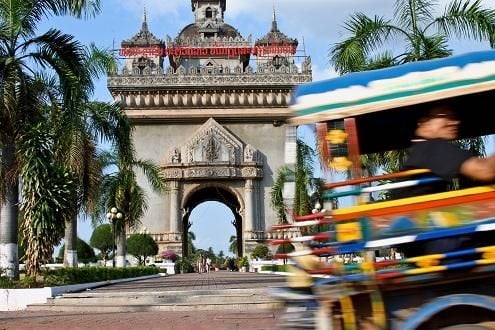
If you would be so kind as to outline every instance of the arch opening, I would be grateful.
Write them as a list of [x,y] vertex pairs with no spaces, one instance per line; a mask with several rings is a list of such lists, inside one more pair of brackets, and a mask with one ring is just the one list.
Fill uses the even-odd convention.
[[[200,221],[211,228],[216,225],[223,226],[227,226],[232,229],[232,233],[227,240],[232,236],[236,237],[237,256],[243,256],[243,250],[242,227],[241,205],[236,195],[226,188],[219,186],[209,186],[197,189],[188,196],[184,204],[185,212],[182,219],[182,255],[187,257],[191,254],[189,241],[190,241],[189,233],[194,225]],[[212,208],[220,209],[220,213],[212,212]],[[221,222],[214,218],[219,215],[223,218]],[[198,232],[194,232],[195,236],[204,235]],[[211,210],[204,213],[205,206]],[[204,240],[211,241],[207,236]]]

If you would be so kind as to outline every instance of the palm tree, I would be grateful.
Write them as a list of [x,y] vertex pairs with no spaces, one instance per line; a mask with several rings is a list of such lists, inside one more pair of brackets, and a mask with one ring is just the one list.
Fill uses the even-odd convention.
[[196,236],[194,232],[190,231],[188,231],[187,234],[187,246],[188,256],[191,256],[197,253],[197,250],[195,246],[194,245],[194,241],[196,240]]
[[[337,71],[342,74],[350,72],[377,69],[402,64],[408,62],[425,60],[449,56],[453,52],[448,46],[449,39],[456,37],[462,37],[482,41],[488,40],[491,47],[495,47],[495,10],[483,6],[481,0],[453,0],[437,18],[433,16],[437,2],[425,0],[396,0],[395,5],[394,19],[390,20],[379,16],[368,17],[361,13],[354,14],[344,23],[344,27],[351,36],[331,47],[330,53],[331,61]],[[398,171],[406,153],[402,151],[394,151],[363,157],[363,164],[371,175],[375,174],[377,169],[381,168],[388,172]],[[481,155],[484,151],[483,141],[479,138],[465,140],[460,143]],[[397,41],[401,42],[403,46],[394,48],[405,50],[397,53],[383,49],[388,45],[397,45]]]
[[91,102],[90,98],[93,92],[93,79],[97,79],[108,72],[115,70],[116,64],[112,55],[91,45],[86,51],[84,58],[89,80],[81,80],[76,91],[70,94],[72,99],[63,106],[71,110],[56,112],[51,119],[58,130],[58,140],[56,146],[58,155],[74,174],[78,182],[78,188],[75,192],[76,207],[68,216],[66,223],[64,265],[69,266],[77,266],[77,256],[75,249],[75,244],[77,236],[77,218],[80,213],[88,213],[90,208],[95,206],[98,188],[102,178],[102,164],[98,159],[97,144],[100,142],[115,143],[115,137],[118,136],[116,130],[119,123],[125,120],[125,114],[119,105],[100,102]]
[[284,184],[291,179],[295,181],[295,195],[293,209],[294,215],[302,215],[310,213],[313,207],[311,204],[311,196],[313,192],[319,191],[321,180],[314,178],[314,170],[316,151],[299,138],[297,141],[297,156],[294,174],[292,176],[290,169],[284,166],[278,170],[274,185],[271,190],[271,204],[277,214],[279,223],[287,223],[287,205],[285,205],[282,193]]
[[0,187],[1,204],[0,213],[0,267],[5,268],[8,276],[14,278],[18,278],[17,240],[19,188],[19,166],[17,160],[20,156],[17,150],[17,143],[24,131],[34,128],[33,121],[41,118],[35,115],[40,109],[39,94],[29,91],[35,84],[33,74],[35,66],[51,70],[57,74],[59,80],[65,91],[71,90],[74,82],[73,77],[80,77],[85,74],[81,56],[82,48],[71,36],[54,29],[37,36],[35,30],[43,18],[55,15],[91,16],[99,12],[99,0],[46,0],[42,1],[30,0],[22,1],[0,0],[0,72],[3,80],[0,107],[0,122],[2,129],[0,133],[1,162]]
[[237,258],[238,255],[238,251],[237,236],[232,235],[229,239],[229,252],[233,253]]
[[[447,5],[443,13],[439,17],[434,17],[437,2],[425,0],[396,0],[395,5],[394,19],[391,20],[376,16],[371,18],[361,13],[354,14],[345,22],[344,27],[352,36],[334,45],[330,51],[331,61],[338,72],[342,74],[347,72],[360,71],[391,66],[408,62],[424,60],[448,56],[452,53],[447,44],[448,40],[453,37],[463,37],[481,41],[488,40],[491,47],[495,46],[495,10],[483,7],[481,0],[454,0]],[[402,43],[404,51],[397,54],[390,51],[382,51],[385,46],[392,44],[397,45],[397,41]]]
[[[165,181],[160,172],[160,168],[150,160],[139,160],[135,158],[135,152],[130,139],[132,128],[131,126],[118,128],[121,130],[121,140],[128,141],[124,143],[117,143],[117,150],[113,153],[104,153],[103,158],[107,169],[113,169],[113,171],[104,176],[100,187],[98,207],[93,211],[93,219],[102,219],[104,214],[111,208],[116,207],[123,215],[122,219],[117,219],[115,225],[117,236],[117,266],[124,267],[126,253],[125,249],[126,235],[127,228],[136,228],[147,209],[146,193],[137,183],[136,170],[141,170],[155,192],[162,192],[165,186]],[[124,145],[130,145],[129,149],[120,149]]]

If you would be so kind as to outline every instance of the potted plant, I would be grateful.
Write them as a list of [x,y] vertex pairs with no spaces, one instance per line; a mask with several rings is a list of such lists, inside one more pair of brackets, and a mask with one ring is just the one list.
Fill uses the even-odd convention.
[[243,257],[239,257],[237,260],[237,266],[240,272],[247,272],[247,270],[249,266],[248,258],[245,256]]

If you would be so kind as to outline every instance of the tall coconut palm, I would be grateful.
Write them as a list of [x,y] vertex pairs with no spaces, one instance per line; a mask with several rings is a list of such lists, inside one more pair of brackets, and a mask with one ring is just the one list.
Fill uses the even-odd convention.
[[84,54],[85,66],[87,71],[86,80],[79,78],[78,86],[66,96],[67,101],[63,106],[68,109],[57,113],[50,119],[55,122],[53,126],[58,127],[57,154],[71,170],[78,181],[78,189],[73,193],[76,201],[76,207],[68,216],[66,224],[65,236],[64,265],[69,266],[77,266],[77,256],[75,243],[77,238],[77,218],[79,213],[87,213],[96,201],[98,187],[102,177],[101,163],[97,158],[97,144],[101,142],[116,143],[115,139],[118,135],[116,131],[119,122],[126,120],[124,112],[118,105],[100,102],[90,102],[93,91],[93,79],[97,79],[108,72],[115,70],[116,64],[112,55],[108,52],[102,51],[91,45]]
[[99,12],[99,0],[26,0],[22,1],[0,0],[0,69],[3,80],[0,107],[0,146],[2,150],[1,176],[0,241],[0,268],[5,268],[9,277],[18,278],[17,243],[17,225],[19,193],[18,184],[18,155],[16,142],[27,127],[33,128],[33,119],[37,117],[31,114],[39,109],[25,106],[26,103],[38,103],[30,101],[26,96],[35,97],[35,93],[30,93],[26,90],[30,88],[36,66],[41,68],[52,69],[63,83],[65,90],[70,90],[73,79],[69,78],[84,75],[83,61],[81,57],[82,49],[81,45],[73,40],[72,36],[67,35],[56,29],[52,29],[40,35],[36,35],[37,26],[44,18],[55,15],[91,16]]
[[[452,38],[466,38],[481,41],[488,41],[491,47],[495,47],[495,10],[484,6],[481,0],[452,0],[437,17],[433,15],[437,12],[437,1],[431,0],[396,0],[393,19],[387,19],[379,16],[369,17],[361,13],[354,14],[345,22],[344,28],[351,36],[332,46],[330,53],[331,61],[337,71],[341,74],[351,72],[376,69],[401,64],[408,62],[425,60],[449,56],[452,52],[448,45],[448,41]],[[404,151],[367,156],[363,159],[363,163],[372,175],[379,167],[388,172],[399,170],[405,155]],[[482,139],[468,139],[461,143],[480,154],[484,154],[484,145]],[[394,44],[395,52],[387,50],[387,46]]]

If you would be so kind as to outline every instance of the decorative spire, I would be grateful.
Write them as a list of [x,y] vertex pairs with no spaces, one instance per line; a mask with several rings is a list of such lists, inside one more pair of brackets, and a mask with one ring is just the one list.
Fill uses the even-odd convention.
[[272,20],[272,27],[271,31],[273,32],[277,32],[279,31],[278,28],[276,19],[275,6],[275,0],[273,0],[273,4],[272,9],[273,9]]
[[141,47],[146,46],[162,46],[163,42],[152,34],[149,30],[147,22],[147,15],[146,4],[144,4],[143,19],[141,30],[135,35],[129,39],[125,40],[121,43],[122,47],[130,47],[137,46]]
[[147,23],[147,19],[146,2],[144,5],[144,9],[143,18],[142,27],[141,31],[149,31]]
[[267,46],[276,44],[279,45],[285,45],[297,47],[298,41],[295,39],[290,38],[283,33],[278,29],[277,18],[276,20],[275,0],[273,0],[272,21],[272,26],[270,31],[266,35],[259,39],[255,42],[255,46]]
[[146,24],[147,22],[147,14],[146,7],[146,3],[144,3],[144,11],[143,20]]

